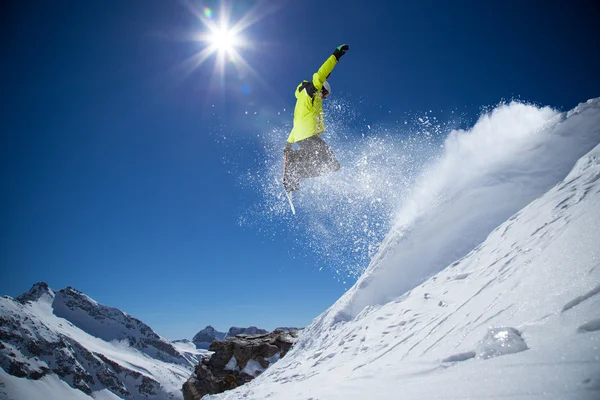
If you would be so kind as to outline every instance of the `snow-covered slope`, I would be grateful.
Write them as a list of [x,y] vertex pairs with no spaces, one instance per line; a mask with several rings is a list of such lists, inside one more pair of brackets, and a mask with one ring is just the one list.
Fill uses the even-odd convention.
[[171,342],[172,346],[180,353],[189,360],[195,365],[200,361],[203,356],[210,354],[208,350],[202,348],[198,348],[193,342],[187,339],[182,339],[180,340],[175,340]]
[[289,354],[248,385],[209,399],[410,399],[502,398],[521,399],[600,399],[600,189],[600,100],[595,98],[564,114],[520,104],[508,104],[481,118],[470,132],[455,132],[446,140],[444,156],[424,174],[397,214],[397,221],[363,276],[341,299],[312,323]]
[[88,398],[167,399],[182,398],[181,387],[193,370],[198,358],[194,351],[182,352],[142,322],[116,309],[102,305],[72,287],[55,292],[44,283],[37,283],[31,290],[16,298],[4,297],[0,299],[0,399],[26,400],[47,398],[66,399]]

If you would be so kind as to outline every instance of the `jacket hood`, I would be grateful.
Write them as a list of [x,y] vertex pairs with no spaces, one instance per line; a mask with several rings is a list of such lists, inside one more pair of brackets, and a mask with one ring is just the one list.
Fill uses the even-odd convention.
[[302,85],[303,85],[305,81],[301,82],[297,85],[295,92],[295,94],[296,100],[298,98],[301,92],[300,90],[299,90]]

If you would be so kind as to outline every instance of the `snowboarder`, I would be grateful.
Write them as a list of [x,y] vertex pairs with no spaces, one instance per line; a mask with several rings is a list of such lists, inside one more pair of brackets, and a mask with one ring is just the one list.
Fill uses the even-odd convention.
[[[346,43],[337,47],[332,54],[312,77],[312,81],[303,80],[296,88],[295,95],[297,99],[294,112],[293,128],[288,138],[284,151],[284,165],[283,184],[293,209],[291,201],[291,192],[298,191],[301,179],[318,176],[339,170],[340,166],[331,149],[320,136],[325,130],[322,100],[328,97],[332,90],[327,79],[338,61],[350,49]],[[291,149],[294,143],[298,144],[299,150]]]

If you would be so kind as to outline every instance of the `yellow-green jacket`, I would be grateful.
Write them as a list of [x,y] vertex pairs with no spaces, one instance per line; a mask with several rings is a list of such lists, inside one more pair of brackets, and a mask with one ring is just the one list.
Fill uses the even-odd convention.
[[315,74],[313,74],[312,82],[304,81],[297,86],[295,93],[297,99],[294,112],[293,128],[287,140],[288,143],[294,143],[312,136],[322,134],[325,130],[322,100],[320,93],[325,81],[337,63],[336,57],[332,54],[324,63]]

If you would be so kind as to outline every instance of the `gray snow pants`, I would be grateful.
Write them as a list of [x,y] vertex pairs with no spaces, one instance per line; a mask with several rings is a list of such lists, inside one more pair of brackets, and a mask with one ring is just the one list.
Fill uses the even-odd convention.
[[335,157],[331,149],[322,138],[316,135],[297,142],[300,150],[289,150],[285,151],[285,160],[284,187],[289,191],[293,191],[298,190],[300,180],[302,179],[320,176],[340,169],[340,165],[338,161]]

